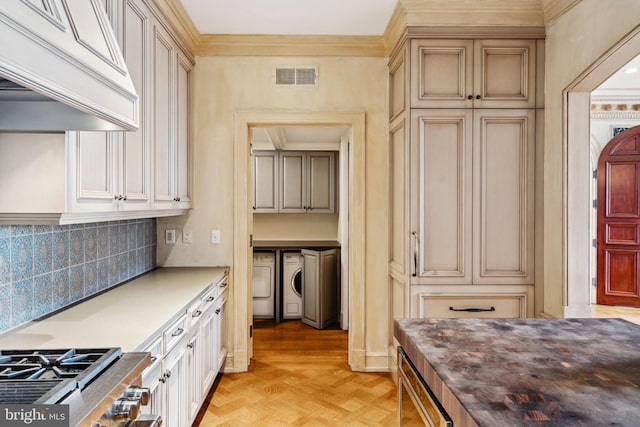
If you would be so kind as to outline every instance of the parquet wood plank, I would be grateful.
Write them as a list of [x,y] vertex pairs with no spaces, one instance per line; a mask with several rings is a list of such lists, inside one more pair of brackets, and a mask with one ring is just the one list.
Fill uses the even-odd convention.
[[389,373],[366,373],[352,372],[347,363],[347,332],[336,328],[319,331],[297,321],[286,321],[276,325],[271,321],[256,321],[254,325],[254,352],[248,373],[223,375],[205,403],[194,425],[202,427],[222,426],[245,427],[251,426],[270,427],[322,427],[326,426],[385,427],[398,425],[397,406],[397,390]]

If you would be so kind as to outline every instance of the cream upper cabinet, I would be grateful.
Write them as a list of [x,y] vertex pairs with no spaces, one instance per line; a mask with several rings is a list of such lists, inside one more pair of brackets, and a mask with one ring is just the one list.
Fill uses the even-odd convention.
[[536,56],[536,40],[485,39],[475,40],[460,39],[448,40],[433,40],[417,39],[411,41],[411,108],[535,108]]
[[335,164],[334,153],[330,152],[307,152],[307,211],[315,213],[332,213],[336,210],[334,206],[335,200],[335,175],[334,166]]
[[306,154],[303,152],[292,152],[284,151],[279,153],[280,165],[279,171],[280,175],[281,190],[279,197],[279,212],[298,213],[303,213],[307,211],[306,184],[306,174],[307,170],[306,165]]
[[139,98],[139,130],[131,132],[67,132],[69,164],[76,167],[69,169],[69,212],[92,212],[134,210],[146,210],[150,208],[150,174],[149,93],[148,86],[149,76],[147,40],[147,31],[150,11],[142,5],[125,2],[124,19],[125,25],[121,26],[118,16],[111,16],[117,31],[126,63]]
[[278,171],[278,151],[254,151],[253,156],[254,167],[253,170],[253,206],[254,212],[273,213],[278,213],[278,182],[279,178]]
[[170,36],[161,25],[154,25],[153,32],[152,52],[153,58],[153,113],[154,187],[154,208],[166,209],[191,208],[191,151],[189,119],[190,115],[191,65],[171,40]]
[[284,151],[255,151],[253,160],[254,164],[253,172],[254,188],[254,212],[259,213],[335,213],[336,184],[335,169],[335,153],[322,151],[306,152]]

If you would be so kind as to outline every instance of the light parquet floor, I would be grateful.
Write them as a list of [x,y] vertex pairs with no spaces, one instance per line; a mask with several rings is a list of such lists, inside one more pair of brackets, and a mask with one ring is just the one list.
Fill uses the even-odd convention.
[[201,412],[194,426],[206,427],[217,426],[259,426],[263,427],[280,426],[397,426],[397,389],[389,373],[366,373],[352,372],[347,363],[347,332],[338,329],[316,330],[297,321],[286,321],[276,325],[271,321],[254,321],[254,352],[248,372],[236,374],[224,374],[209,399],[208,405]]

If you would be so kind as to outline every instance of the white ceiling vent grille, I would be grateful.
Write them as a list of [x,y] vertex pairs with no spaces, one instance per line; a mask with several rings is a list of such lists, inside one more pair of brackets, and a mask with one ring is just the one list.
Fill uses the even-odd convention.
[[287,67],[279,67],[275,69],[274,77],[275,85],[278,86],[301,86],[306,87],[313,86],[317,86],[318,82],[318,76],[317,67],[307,67],[303,68]]

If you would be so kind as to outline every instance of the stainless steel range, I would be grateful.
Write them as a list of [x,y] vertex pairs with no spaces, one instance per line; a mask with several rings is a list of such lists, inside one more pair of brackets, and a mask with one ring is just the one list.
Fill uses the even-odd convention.
[[[150,363],[149,353],[122,353],[121,348],[99,348],[95,349],[30,350],[0,350],[0,404],[12,408],[33,405],[68,405],[69,410],[68,417],[68,426],[113,427],[159,427],[162,422],[160,417],[151,415],[140,415],[140,406],[149,404],[150,397],[148,389],[138,387],[141,383],[141,373]],[[24,408],[17,412],[6,411],[7,416],[26,417]]]

